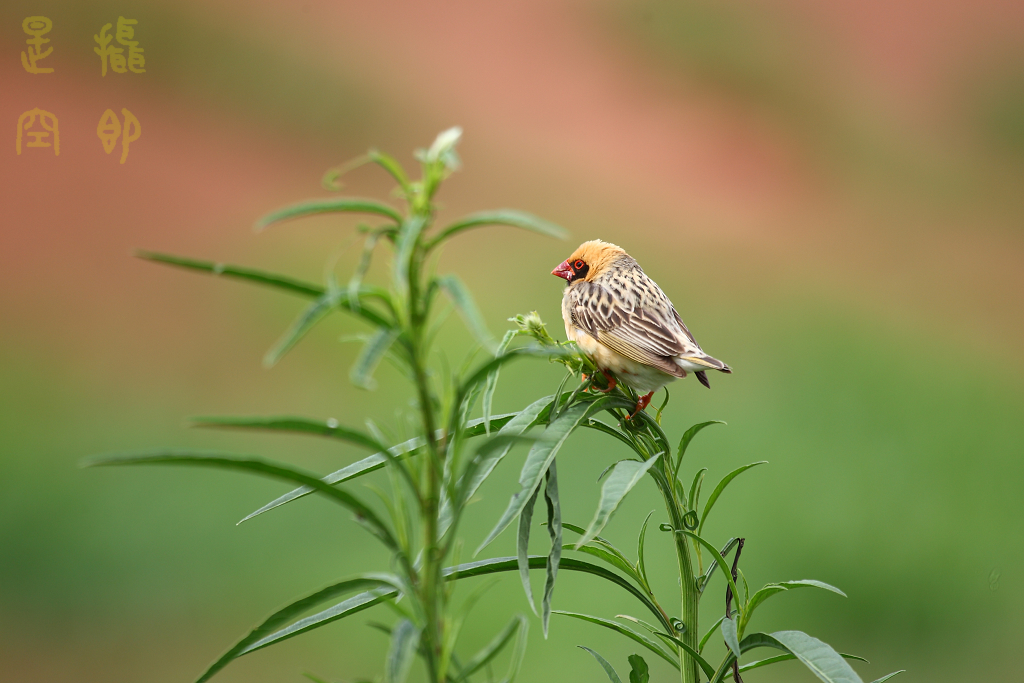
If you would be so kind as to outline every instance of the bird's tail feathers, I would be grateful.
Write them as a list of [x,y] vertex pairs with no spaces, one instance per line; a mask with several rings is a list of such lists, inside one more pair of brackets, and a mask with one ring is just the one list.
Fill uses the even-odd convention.
[[706,371],[697,371],[693,373],[697,378],[699,382],[707,388],[710,389],[710,383],[706,375]]
[[706,355],[701,356],[685,356],[678,359],[694,364],[703,366],[709,369],[713,369],[718,370],[724,373],[731,374],[732,370],[727,364],[713,357]]

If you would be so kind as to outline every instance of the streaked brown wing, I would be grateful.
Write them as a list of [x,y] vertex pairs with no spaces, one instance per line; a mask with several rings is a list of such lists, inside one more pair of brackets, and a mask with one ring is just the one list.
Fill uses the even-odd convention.
[[570,309],[573,323],[609,348],[634,361],[655,367],[673,375],[682,376],[684,372],[670,359],[675,356],[686,355],[700,348],[689,344],[691,338],[684,326],[674,324],[678,317],[671,305],[659,290],[654,296],[638,297],[632,301],[630,307],[612,295],[609,290],[597,283],[581,283],[573,288]]

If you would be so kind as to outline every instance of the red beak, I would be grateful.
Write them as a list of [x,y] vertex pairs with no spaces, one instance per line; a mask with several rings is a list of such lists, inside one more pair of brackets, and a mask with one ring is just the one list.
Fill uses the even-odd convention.
[[568,260],[561,263],[553,270],[551,274],[566,280],[566,282],[569,282],[573,274],[573,272],[569,264]]

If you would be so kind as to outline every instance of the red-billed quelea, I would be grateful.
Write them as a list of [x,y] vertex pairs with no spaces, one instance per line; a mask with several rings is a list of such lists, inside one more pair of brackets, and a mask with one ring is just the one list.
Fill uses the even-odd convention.
[[705,372],[710,369],[731,373],[729,366],[704,352],[689,331],[669,299],[655,282],[645,274],[637,262],[618,246],[598,240],[583,243],[551,273],[567,281],[562,302],[562,313],[568,339],[575,342],[583,353],[590,357],[609,381],[609,391],[619,381],[641,394],[635,414],[647,406],[653,393],[667,384],[692,372],[705,387],[711,387]]

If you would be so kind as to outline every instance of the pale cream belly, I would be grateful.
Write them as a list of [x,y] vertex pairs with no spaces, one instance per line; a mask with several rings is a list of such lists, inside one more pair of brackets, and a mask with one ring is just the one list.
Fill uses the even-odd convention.
[[621,382],[643,395],[659,389],[678,378],[655,368],[633,361],[602,344],[587,333],[572,326],[567,326],[567,336],[576,343],[581,350],[594,361],[598,367],[611,373]]

